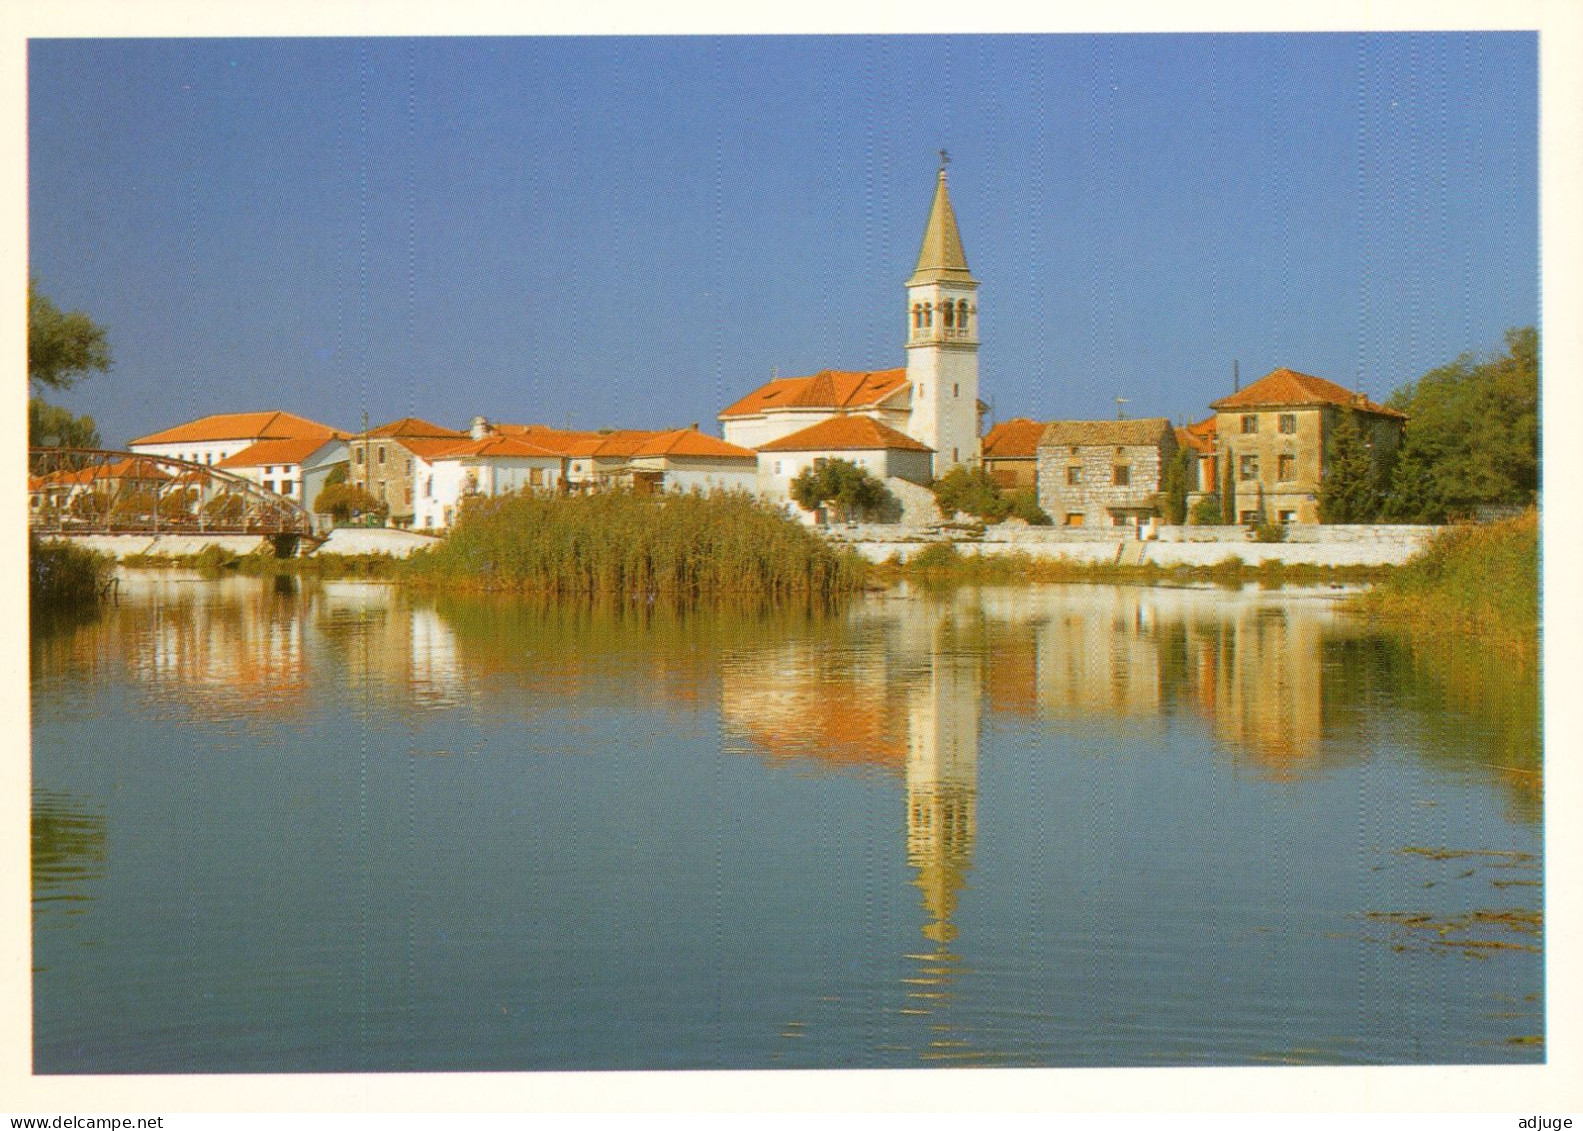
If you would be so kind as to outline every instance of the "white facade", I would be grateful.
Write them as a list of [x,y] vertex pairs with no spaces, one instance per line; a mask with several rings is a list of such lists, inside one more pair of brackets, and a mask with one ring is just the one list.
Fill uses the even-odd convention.
[[745,416],[721,417],[722,435],[726,442],[754,450],[804,429],[843,415],[865,415],[898,430],[910,434],[911,406],[907,385],[903,386],[879,403],[848,410],[829,408],[803,408],[775,411]]
[[709,494],[731,491],[754,492],[758,485],[758,465],[752,461],[666,456],[640,456],[632,458],[630,466],[634,473],[658,473],[661,477],[657,489],[670,493],[696,493]]
[[256,442],[252,437],[220,440],[159,443],[136,443],[129,445],[128,450],[138,453],[190,461],[196,463],[211,466],[240,453]]
[[766,500],[776,503],[791,501],[790,483],[805,471],[827,460],[840,459],[856,465],[881,481],[896,478],[925,484],[929,482],[932,454],[927,452],[895,449],[875,449],[871,450],[836,450],[793,452],[759,452],[757,489]]
[[464,499],[470,496],[494,496],[520,491],[553,491],[561,488],[563,462],[559,456],[482,456],[440,457],[430,461],[417,458],[415,467],[414,530],[442,530],[452,526]]

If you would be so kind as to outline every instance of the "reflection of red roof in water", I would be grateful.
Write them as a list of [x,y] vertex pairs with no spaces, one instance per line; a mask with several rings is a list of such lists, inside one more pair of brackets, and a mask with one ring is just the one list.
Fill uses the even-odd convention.
[[878,767],[900,773],[904,767],[908,747],[901,727],[890,725],[881,691],[849,679],[817,679],[791,686],[772,677],[739,672],[725,676],[721,707],[727,726],[773,759],[804,760],[845,767]]

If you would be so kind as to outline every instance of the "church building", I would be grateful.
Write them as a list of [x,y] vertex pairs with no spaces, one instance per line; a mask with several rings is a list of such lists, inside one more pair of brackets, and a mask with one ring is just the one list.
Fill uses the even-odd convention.
[[[773,379],[723,410],[719,416],[725,441],[748,449],[812,452],[821,433],[810,431],[841,417],[868,417],[882,427],[870,429],[881,442],[890,435],[898,452],[928,448],[928,460],[900,458],[893,463],[910,469],[904,477],[923,484],[958,466],[972,466],[979,460],[981,405],[978,398],[978,283],[968,270],[942,164],[916,268],[906,282],[906,367],[874,371],[826,370],[812,376]],[[763,482],[774,466],[761,455],[761,486],[775,496],[774,484]]]

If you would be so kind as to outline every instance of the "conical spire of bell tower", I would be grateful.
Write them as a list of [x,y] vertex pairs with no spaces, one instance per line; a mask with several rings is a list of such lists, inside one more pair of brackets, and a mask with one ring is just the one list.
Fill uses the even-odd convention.
[[913,274],[907,281],[907,286],[933,282],[973,282],[966,260],[947,187],[947,177],[943,156],[935,193],[925,231],[919,258]]

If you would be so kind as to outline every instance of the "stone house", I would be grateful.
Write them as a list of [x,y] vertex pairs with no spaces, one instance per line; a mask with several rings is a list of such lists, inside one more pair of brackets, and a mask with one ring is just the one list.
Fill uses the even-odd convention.
[[1039,506],[1060,526],[1136,526],[1158,515],[1164,468],[1178,448],[1174,429],[1165,417],[1138,420],[1056,421],[1047,425],[1039,441],[1037,467]]
[[985,436],[982,443],[982,461],[984,469],[999,488],[1012,490],[1037,487],[1037,464],[1039,443],[1046,427],[1046,423],[1024,418],[1015,418],[996,424]]
[[418,447],[430,452],[434,441],[462,442],[470,438],[468,433],[448,428],[417,418],[408,417],[385,424],[350,438],[349,482],[388,505],[388,522],[398,527],[411,527],[414,523],[416,510],[417,472],[421,458],[411,441],[419,441]]
[[1318,496],[1331,436],[1347,410],[1352,410],[1371,454],[1372,469],[1378,474],[1390,465],[1400,444],[1407,417],[1328,380],[1280,368],[1228,397],[1213,402],[1222,481],[1230,480],[1231,506],[1226,508],[1226,522],[1318,523]]

